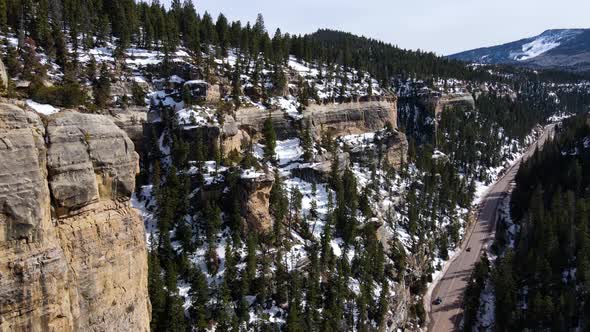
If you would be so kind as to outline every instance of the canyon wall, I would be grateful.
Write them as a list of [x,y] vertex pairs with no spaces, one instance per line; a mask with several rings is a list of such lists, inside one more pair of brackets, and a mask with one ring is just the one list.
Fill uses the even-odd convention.
[[147,258],[143,223],[130,205],[129,200],[134,187],[138,164],[138,157],[128,136],[105,116],[64,112],[42,119],[35,113],[10,104],[0,104],[0,331],[149,331],[150,307],[147,289]]

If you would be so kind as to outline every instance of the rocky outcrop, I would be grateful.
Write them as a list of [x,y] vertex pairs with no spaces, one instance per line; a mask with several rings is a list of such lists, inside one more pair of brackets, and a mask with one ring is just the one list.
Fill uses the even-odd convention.
[[438,122],[443,111],[448,110],[452,110],[469,111],[475,109],[475,101],[472,95],[468,93],[454,93],[452,94],[445,94],[441,95],[437,94],[432,94],[427,96],[423,99],[423,103],[430,109],[432,110]]
[[221,99],[221,89],[219,84],[215,84],[213,85],[208,85],[206,98],[206,102],[211,103],[218,103]]
[[260,177],[248,178],[242,178],[240,182],[241,194],[240,192],[241,199],[240,200],[242,215],[245,219],[249,229],[253,229],[259,232],[267,232],[271,230],[272,226],[272,219],[270,215],[270,205],[269,203],[271,190],[274,183],[274,179],[272,175],[267,173],[266,175]]
[[354,101],[345,103],[311,104],[303,111],[301,121],[294,119],[281,110],[277,109],[268,111],[253,107],[239,109],[234,116],[239,127],[249,129],[251,136],[262,131],[265,120],[270,117],[279,139],[289,138],[297,134],[301,127],[302,123],[309,121],[316,137],[320,137],[321,133],[328,131],[335,137],[342,135],[362,133],[376,131],[384,128],[388,122],[393,128],[397,128],[397,103],[394,97],[362,101]]
[[5,66],[2,60],[0,60],[0,89],[6,89],[8,86],[8,74]]
[[407,161],[407,157],[409,145],[407,138],[405,134],[399,131],[396,131],[391,134],[385,137],[382,142],[383,149],[385,152],[384,157],[387,163],[392,166],[396,169],[401,169],[402,165]]
[[145,128],[147,120],[147,108],[143,107],[130,107],[126,109],[115,109],[110,112],[114,123],[125,132],[134,143],[136,150],[142,149],[145,136]]
[[[331,153],[326,153],[325,155],[317,156],[313,163],[304,163],[296,166],[291,169],[292,174],[297,177],[309,182],[329,182],[331,177],[332,165],[335,159]],[[343,174],[346,168],[350,166],[350,154],[347,152],[338,153],[338,170],[339,174]]]
[[242,152],[242,148],[246,143],[250,141],[250,135],[244,130],[239,128],[237,122],[232,116],[226,115],[224,118],[224,122],[221,133],[221,143],[224,156],[225,158],[233,151]]
[[149,331],[150,307],[147,290],[147,260],[143,224],[128,202],[133,189],[138,159],[131,141],[124,132],[105,116],[63,112],[44,120],[47,130],[37,114],[3,103],[0,107],[0,273],[0,331]]
[[303,112],[304,121],[310,121],[315,132],[316,136],[325,131],[331,132],[334,137],[351,134],[357,134],[376,131],[384,128],[389,122],[393,128],[397,128],[397,105],[395,97],[388,99],[373,101],[354,101],[349,103],[335,104],[313,104],[306,108]]
[[247,108],[241,108],[236,111],[235,118],[237,125],[241,128],[248,130],[250,135],[253,136],[262,132],[264,123],[269,116],[279,139],[285,139],[293,136],[297,134],[297,124],[292,118],[288,117],[286,113],[281,110],[277,109],[269,111],[260,109],[256,107],[249,107]]
[[348,150],[353,161],[367,164],[383,161],[398,170],[399,170],[405,161],[407,161],[407,156],[409,144],[405,134],[398,130],[384,131],[379,132],[368,142],[361,143],[344,141],[343,143],[347,151]]

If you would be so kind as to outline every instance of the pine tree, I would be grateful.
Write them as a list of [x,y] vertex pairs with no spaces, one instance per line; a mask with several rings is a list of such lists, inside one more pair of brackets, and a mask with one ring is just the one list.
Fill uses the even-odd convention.
[[265,143],[264,152],[264,156],[265,160],[273,162],[277,161],[275,159],[276,137],[276,133],[273,124],[270,111],[269,111],[268,115],[264,123],[263,128],[263,132]]
[[303,157],[303,159],[307,162],[311,161],[313,157],[313,140],[311,134],[311,129],[310,120],[307,120],[305,128],[302,133],[302,147],[304,152]]
[[257,266],[257,255],[256,251],[257,247],[257,238],[254,233],[250,233],[248,237],[247,246],[246,268],[245,268],[243,277],[243,291],[252,291],[252,283],[256,276]]
[[101,67],[100,73],[100,77],[94,82],[93,87],[93,92],[96,106],[99,108],[103,108],[107,106],[110,102],[111,96],[111,83],[110,72],[107,64],[103,63]]
[[152,308],[152,320],[150,324],[152,329],[155,330],[159,323],[165,319],[164,315],[166,299],[166,294],[164,289],[164,285],[161,274],[162,274],[158,255],[155,249],[153,237],[150,235],[151,248],[148,254],[148,284],[149,296]]
[[289,310],[285,327],[285,332],[301,332],[305,331],[301,315],[301,310],[299,304],[301,303],[300,292],[301,294],[300,288],[299,279],[296,273],[292,273],[291,276],[291,285],[290,294],[291,300],[289,304]]
[[7,10],[8,12],[7,4],[7,0],[0,0],[0,30],[3,34],[7,32],[8,25]]
[[197,270],[192,278],[191,286],[189,294],[191,298],[191,304],[190,314],[192,326],[196,327],[197,331],[205,331],[208,325],[207,320],[208,312],[207,303],[209,300],[209,289],[205,275],[198,268]]
[[241,103],[241,99],[240,98],[242,94],[241,85],[241,75],[239,63],[236,63],[234,72],[232,78],[232,96],[234,103],[235,110],[236,110],[240,107]]

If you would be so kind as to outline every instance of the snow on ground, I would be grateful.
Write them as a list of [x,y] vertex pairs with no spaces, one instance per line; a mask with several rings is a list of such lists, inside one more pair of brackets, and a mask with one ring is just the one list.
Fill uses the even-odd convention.
[[558,113],[548,118],[548,122],[555,123],[561,122],[566,119],[571,117],[575,114],[569,113]]
[[216,110],[206,107],[193,106],[176,112],[179,124],[183,126],[185,130],[192,129],[209,125],[218,125],[217,117],[215,116]]
[[298,109],[300,105],[296,98],[292,96],[287,97],[277,97],[271,98],[270,104],[277,106],[286,113],[290,117],[294,120],[300,120],[304,117],[301,114]]
[[473,330],[482,331],[493,331],[493,328],[495,320],[495,295],[493,290],[493,286],[490,280],[488,278],[485,283],[485,287],[480,296],[480,307],[478,311],[477,316],[478,327]]
[[291,56],[289,59],[288,66],[299,73],[300,75],[304,76],[308,76],[317,77],[319,72],[317,69],[312,69],[307,66],[296,59],[295,57]]
[[549,38],[541,37],[533,41],[522,46],[522,53],[518,53],[511,56],[516,60],[521,61],[528,60],[534,58],[555,48],[560,46],[560,42],[555,41]]
[[354,148],[358,148],[363,149],[372,146],[374,141],[375,136],[375,132],[371,132],[362,134],[354,135],[347,135],[340,137],[340,141],[346,146]]
[[26,100],[26,105],[33,109],[34,110],[38,113],[45,115],[50,115],[56,113],[60,111],[60,109],[48,104],[41,104],[29,99],[30,100]]
[[157,234],[157,222],[156,218],[154,214],[156,201],[153,196],[153,185],[146,185],[142,186],[139,193],[135,192],[132,195],[131,199],[131,203],[132,207],[138,210],[144,222],[146,233],[146,243],[149,248],[151,244],[150,242],[151,240],[150,235],[154,235]]
[[275,155],[279,162],[279,165],[283,166],[299,160],[303,156],[304,152],[300,144],[300,140],[298,138],[294,138],[281,141],[277,141],[276,144]]
[[243,170],[241,177],[243,179],[257,179],[266,176],[266,175],[264,172],[255,170],[254,168],[249,168],[251,169]]

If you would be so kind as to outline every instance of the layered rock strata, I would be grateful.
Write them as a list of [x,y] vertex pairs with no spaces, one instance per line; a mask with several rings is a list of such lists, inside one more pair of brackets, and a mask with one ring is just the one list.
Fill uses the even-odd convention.
[[0,253],[0,331],[149,331],[150,307],[147,289],[147,258],[143,223],[128,202],[134,186],[138,157],[128,136],[105,116],[63,112],[42,120],[37,114],[9,104],[0,104]]

